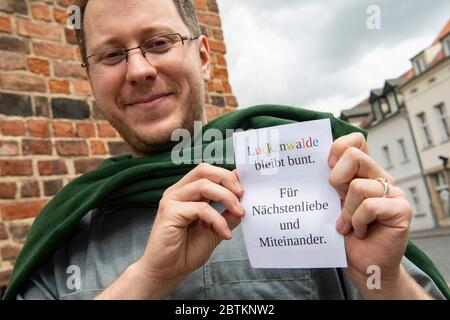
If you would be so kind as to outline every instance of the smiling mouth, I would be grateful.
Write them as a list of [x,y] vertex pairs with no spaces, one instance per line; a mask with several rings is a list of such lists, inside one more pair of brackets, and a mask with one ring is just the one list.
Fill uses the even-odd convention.
[[168,97],[172,94],[170,92],[169,94],[157,95],[147,99],[142,99],[127,105],[127,107],[130,107],[134,109],[144,109],[142,110],[154,109],[160,107],[161,105],[166,99]]

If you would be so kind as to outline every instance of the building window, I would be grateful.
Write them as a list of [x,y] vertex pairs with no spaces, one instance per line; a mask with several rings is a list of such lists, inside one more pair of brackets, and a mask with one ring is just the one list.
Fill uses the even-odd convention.
[[442,140],[446,140],[450,139],[450,130],[449,119],[445,105],[443,103],[438,105],[435,108],[437,114],[438,120],[439,125],[441,133]]
[[432,176],[433,177],[434,185],[435,186],[435,190],[437,194],[441,205],[445,216],[450,217],[450,195],[447,177],[446,177],[448,173],[442,171]]
[[383,98],[384,99],[380,99],[380,105],[381,111],[383,115],[383,116],[388,115],[391,111],[390,107],[387,101]]
[[380,107],[380,103],[379,100],[376,100],[376,101],[372,103],[372,108],[374,115],[374,122],[376,122],[381,121],[383,116],[382,115]]
[[397,141],[401,152],[402,157],[402,161],[403,163],[409,161],[408,155],[405,144],[403,139],[400,139]]
[[450,35],[448,36],[447,37],[443,39],[443,43],[444,51],[446,57],[450,56]]
[[417,117],[419,124],[419,129],[421,133],[422,137],[423,145],[424,148],[431,146],[433,143],[431,136],[425,113],[423,112],[419,114],[418,113]]
[[388,101],[391,112],[395,113],[398,109],[397,103],[396,101],[395,94],[393,92],[389,92],[387,96],[387,101]]
[[413,64],[414,70],[416,75],[420,75],[422,73],[426,71],[426,66],[425,61],[423,57],[424,56],[421,56],[413,60]]
[[420,215],[423,213],[424,213],[422,204],[418,191],[416,187],[410,187],[409,190],[411,197],[413,201],[415,211],[414,215]]
[[388,146],[383,146],[382,148],[384,159],[386,166],[386,168],[390,168],[393,167],[389,150]]

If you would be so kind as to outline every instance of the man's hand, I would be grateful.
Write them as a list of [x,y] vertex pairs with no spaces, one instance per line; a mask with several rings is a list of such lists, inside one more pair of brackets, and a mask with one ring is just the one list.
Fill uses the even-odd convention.
[[[243,195],[243,188],[234,172],[207,164],[200,164],[175,184],[165,191],[160,201],[158,210],[144,254],[136,263],[129,267],[123,275],[98,298],[124,298],[114,295],[120,293],[128,295],[130,299],[149,298],[163,299],[170,294],[186,277],[205,263],[219,243],[224,239],[230,240],[232,236],[231,232],[239,223],[245,211],[238,198]],[[210,200],[220,202],[226,207],[226,211],[221,214],[208,204]],[[134,292],[126,291],[132,287]]]
[[[154,223],[147,247],[141,262],[149,274],[162,280],[169,280],[176,276],[185,277],[204,264],[218,244],[224,239],[228,240],[232,238],[231,230],[237,226],[245,211],[238,199],[244,192],[234,172],[207,164],[200,164],[178,182],[166,190],[160,202],[159,210]],[[207,203],[212,199],[223,204],[227,210],[221,215]]]
[[[359,290],[361,294],[367,298],[401,298],[426,297],[412,278],[408,276],[400,263],[406,248],[410,224],[412,217],[412,210],[402,190],[394,185],[393,178],[376,163],[368,154],[368,149],[364,136],[358,133],[354,133],[340,138],[333,143],[329,159],[329,164],[332,169],[329,178],[330,183],[336,190],[340,196],[342,205],[342,212],[336,223],[336,230],[345,236],[345,243],[349,267],[346,271],[348,276]],[[367,289],[367,268],[372,265],[378,266],[381,271],[381,289],[377,292]],[[389,181],[390,193],[383,199],[384,185],[374,179],[385,178]],[[417,289],[417,295],[410,296],[415,291],[410,288]],[[405,290],[409,290],[409,296],[405,296]]]

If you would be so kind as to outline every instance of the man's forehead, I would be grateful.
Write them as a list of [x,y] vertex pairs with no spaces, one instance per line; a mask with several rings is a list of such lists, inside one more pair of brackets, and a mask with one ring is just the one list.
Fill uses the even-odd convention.
[[128,38],[132,36],[136,36],[140,37],[166,31],[171,32],[184,32],[179,28],[186,28],[172,0],[135,0],[131,1],[115,0],[90,0],[86,8],[84,25],[86,38],[88,46],[92,46],[99,47],[119,39]]

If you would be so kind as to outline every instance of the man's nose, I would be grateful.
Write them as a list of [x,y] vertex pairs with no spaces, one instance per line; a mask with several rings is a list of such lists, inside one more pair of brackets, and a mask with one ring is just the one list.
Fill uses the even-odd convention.
[[149,79],[153,79],[157,76],[157,71],[155,67],[149,62],[148,57],[144,57],[140,50],[134,50],[128,52],[128,60],[126,64],[126,78],[127,82],[135,83],[143,83]]

